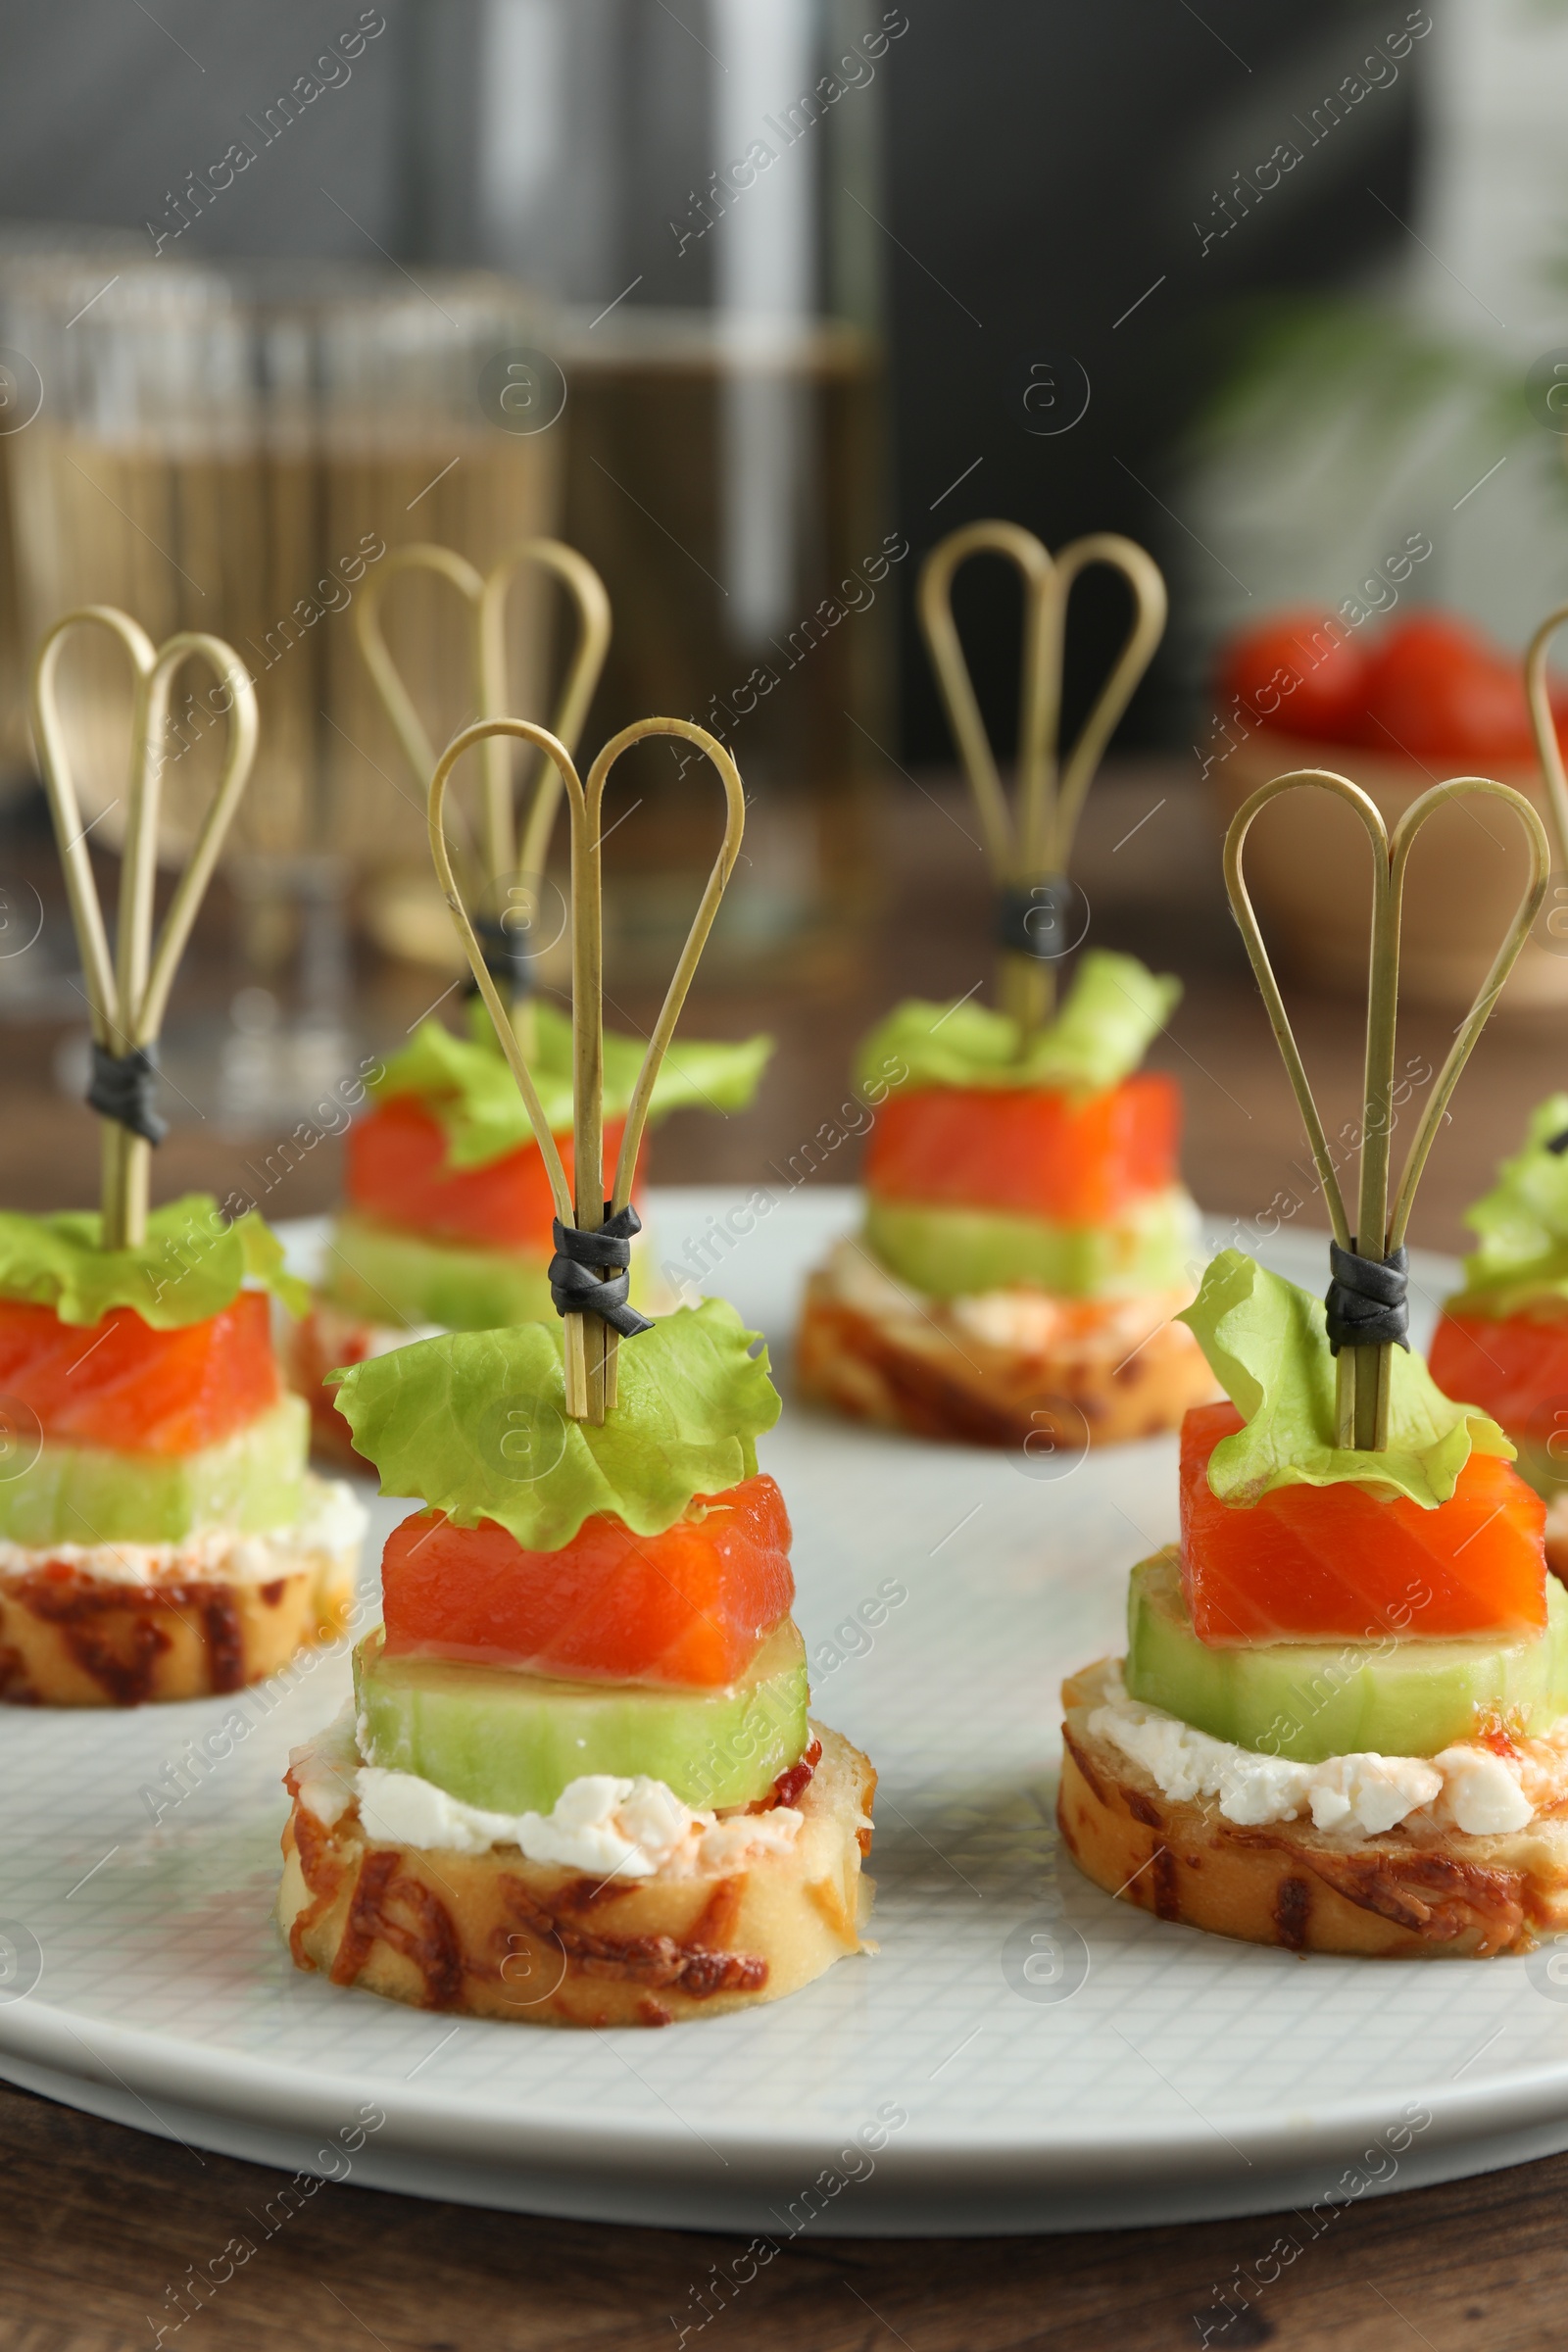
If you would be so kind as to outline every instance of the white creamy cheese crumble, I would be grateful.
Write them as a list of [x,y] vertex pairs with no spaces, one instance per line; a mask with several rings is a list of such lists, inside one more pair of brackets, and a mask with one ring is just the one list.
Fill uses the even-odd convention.
[[324,1729],[289,1751],[289,1762],[304,1808],[326,1827],[332,1828],[355,1799],[355,1776],[360,1764],[353,1701],[348,1701]]
[[[1165,1325],[1192,1297],[1191,1285],[1166,1291],[1141,1293],[1124,1298],[1102,1295],[1089,1299],[1058,1297],[1023,1287],[956,1298],[946,1303],[958,1329],[985,1345],[1022,1354],[1046,1355],[1064,1349],[1071,1355],[1119,1358]],[[1093,1321],[1086,1319],[1084,1308],[1093,1306]]]
[[876,1258],[865,1243],[847,1236],[834,1245],[821,1270],[822,1279],[843,1303],[869,1316],[909,1314],[922,1311],[927,1303],[924,1296],[901,1284]]
[[1479,1836],[1520,1831],[1533,1819],[1539,1806],[1568,1793],[1568,1752],[1553,1740],[1522,1741],[1517,1757],[1470,1743],[1453,1744],[1430,1759],[1361,1752],[1310,1765],[1263,1755],[1193,1729],[1166,1711],[1129,1699],[1118,1676],[1107,1684],[1107,1701],[1091,1712],[1088,1730],[1145,1768],[1164,1795],[1176,1801],[1217,1797],[1221,1816],[1241,1826],[1259,1826],[1310,1816],[1315,1829],[1354,1836],[1376,1836],[1425,1812],[1434,1826]]
[[310,1566],[350,1569],[368,1523],[367,1512],[347,1483],[306,1474],[304,1510],[291,1526],[262,1534],[243,1534],[224,1527],[204,1528],[179,1542],[155,1544],[120,1544],[82,1545],[64,1542],[32,1548],[0,1539],[0,1577],[23,1577],[52,1564],[64,1564],[103,1582],[147,1587],[172,1582],[209,1580],[260,1586]]
[[376,1324],[360,1326],[367,1334],[366,1360],[374,1360],[401,1348],[445,1335],[448,1327],[433,1323],[418,1323],[408,1326],[397,1326]]
[[469,1805],[419,1776],[362,1764],[351,1705],[317,1740],[290,1752],[303,1805],[330,1828],[356,1799],[368,1835],[386,1843],[478,1855],[498,1846],[515,1845],[529,1861],[629,1880],[709,1873],[792,1848],[805,1823],[802,1812],[782,1806],[759,1815],[737,1813],[722,1819],[710,1811],[689,1809],[664,1783],[643,1777],[583,1776],[568,1785],[550,1813],[504,1814]]
[[[904,1285],[879,1262],[865,1242],[847,1238],[836,1244],[821,1271],[834,1298],[872,1320],[915,1316],[928,1321],[932,1313],[947,1313],[959,1329],[983,1345],[1026,1354],[1050,1353],[1063,1345],[1120,1356],[1169,1320],[1192,1297],[1191,1287],[1126,1296],[1098,1296],[1091,1300],[1063,1298],[1024,1285],[936,1300]],[[1092,1323],[1086,1328],[1085,1307],[1093,1306]]]
[[407,1325],[374,1322],[318,1296],[313,1309],[317,1340],[323,1352],[334,1362],[347,1362],[351,1346],[363,1341],[365,1361],[378,1358],[403,1347],[447,1334],[448,1327],[434,1323]]

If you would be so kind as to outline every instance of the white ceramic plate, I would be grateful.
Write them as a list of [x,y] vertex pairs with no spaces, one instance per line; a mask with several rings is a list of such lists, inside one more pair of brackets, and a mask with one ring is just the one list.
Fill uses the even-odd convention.
[[[1108,1901],[1057,1857],[1053,1820],[1061,1673],[1118,1645],[1127,1566],[1175,1531],[1175,1440],[1140,1444],[1035,1476],[1016,1457],[866,1435],[791,1406],[761,1452],[787,1493],[817,1711],[868,1750],[882,1772],[874,1857],[880,1955],[849,1962],[780,2005],[661,2032],[556,2033],[416,2013],[297,1974],[271,1924],[286,1747],[332,1714],[349,1686],[342,1655],[242,1697],[112,1716],[0,1710],[1,2074],[95,2113],[229,2153],[477,2203],[599,2219],[785,2233],[998,2233],[1257,2211],[1417,2184],[1568,2147],[1568,1974],[1556,1953],[1489,1963],[1354,1964],[1226,1943]],[[822,1191],[781,1199],[713,1277],[784,1353],[801,1274],[855,1212],[851,1194]],[[204,1734],[237,1711],[248,1732],[155,1826],[143,1792]],[[680,1260],[729,1203],[716,1190],[656,1195],[658,1255]],[[1273,1260],[1318,1289],[1327,1273],[1321,1238],[1284,1236]],[[906,1592],[869,1636],[853,1613],[890,1578]],[[1436,1297],[1451,1269],[1427,1259],[1416,1286]],[[371,1564],[386,1529],[405,1506],[376,1502]]]

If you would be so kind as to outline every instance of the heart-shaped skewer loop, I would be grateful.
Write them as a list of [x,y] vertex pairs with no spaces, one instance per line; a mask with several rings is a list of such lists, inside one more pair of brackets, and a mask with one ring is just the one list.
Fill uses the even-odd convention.
[[[1014,523],[993,519],[963,526],[934,547],[922,565],[917,594],[917,612],[952,731],[975,799],[999,905],[999,1002],[1018,1022],[1020,1054],[1054,1004],[1054,965],[1070,946],[1067,873],[1082,804],[1111,734],[1152,659],[1164,629],[1167,602],[1162,575],[1145,551],[1121,535],[1100,532],[1070,543],[1054,560],[1037,537]],[[951,609],[954,577],[963,562],[982,552],[1004,556],[1021,574],[1024,599],[1016,792],[1010,808]],[[1121,571],[1133,593],[1134,618],[1117,658],[1064,760],[1058,753],[1064,637],[1068,603],[1077,578],[1095,564]]]
[[[1522,793],[1491,779],[1465,776],[1432,786],[1403,812],[1391,837],[1376,804],[1362,788],[1331,770],[1303,769],[1274,779],[1255,790],[1232,818],[1223,858],[1227,889],[1305,1128],[1339,1251],[1330,1298],[1330,1336],[1338,1350],[1340,1445],[1364,1450],[1383,1450],[1388,1437],[1388,1350],[1402,1320],[1405,1237],[1417,1185],[1459,1076],[1524,945],[1544,897],[1550,867],[1549,844],[1540,816]],[[1325,789],[1348,803],[1367,832],[1373,856],[1371,929],[1357,1213],[1351,1225],[1323,1125],[1245,882],[1242,858],[1250,827],[1262,809],[1285,793],[1301,788]],[[1389,1193],[1400,924],[1409,856],[1422,824],[1446,803],[1474,792],[1512,807],[1525,831],[1531,875],[1510,924],[1438,1075],[1408,1150],[1391,1210]],[[1336,1337],[1336,1297],[1346,1314],[1359,1315],[1369,1331],[1382,1326],[1394,1336],[1363,1344]],[[1348,1260],[1372,1261],[1378,1272],[1362,1276]],[[1352,1310],[1343,1304],[1347,1289],[1363,1302]],[[1393,1320],[1378,1310],[1380,1299],[1393,1311]]]
[[[615,1403],[616,1338],[647,1326],[624,1302],[630,1239],[638,1229],[630,1194],[655,1085],[741,847],[745,796],[733,759],[715,738],[697,724],[677,718],[646,718],[623,729],[597,755],[584,788],[565,744],[532,721],[490,717],[462,731],[437,761],[428,792],[431,858],[475,981],[520,1093],[545,1164],[558,1218],[552,1289],[565,1321],[565,1396],[569,1415],[598,1423]],[[570,820],[573,1003],[573,1167],[569,1180],[511,1017],[486,960],[484,946],[462,896],[443,818],[452,770],[468,751],[500,737],[520,740],[541,752],[566,795]],[[603,1172],[603,951],[601,846],[604,793],[616,760],[636,742],[661,736],[684,739],[705,753],[718,774],[726,805],[723,837],[644,1054],[628,1106],[619,1153],[607,1200]],[[563,1304],[564,1297],[592,1297],[581,1270],[612,1283],[618,1294],[613,1320],[600,1307]]]
[[1545,789],[1548,827],[1551,834],[1556,873],[1562,886],[1568,890],[1568,781],[1546,681],[1546,662],[1551,640],[1568,620],[1568,603],[1553,609],[1536,631],[1526,652],[1525,684],[1537,753]]
[[[384,637],[380,604],[394,578],[421,569],[447,581],[466,603],[471,616],[470,688],[480,719],[499,717],[508,710],[506,620],[509,594],[519,572],[531,564],[562,581],[576,616],[575,640],[549,733],[573,752],[607,658],[612,629],[610,601],[600,576],[587,560],[564,542],[536,537],[511,546],[483,574],[464,557],[439,545],[418,543],[394,551],[355,604],[355,630],[368,668],[421,793],[428,793],[437,756]],[[541,758],[519,836],[509,748],[502,735],[488,741],[483,763],[482,865],[491,888],[503,887],[517,873],[536,882],[544,867],[563,784],[549,757]],[[527,992],[514,957],[507,959],[514,1000]],[[488,919],[493,932],[499,909],[491,908]]]
[[[151,1148],[165,1132],[151,1101],[157,1045],[176,970],[253,765],[258,737],[258,713],[252,677],[230,646],[207,632],[181,632],[156,649],[134,619],[113,608],[93,605],[66,614],[44,635],[31,666],[33,726],[91,1013],[94,1073],[87,1100],[103,1114],[103,1247],[135,1247],[145,1238]],[[117,935],[112,957],[59,708],[57,673],[66,639],[81,626],[105,627],[125,648],[134,675]],[[164,918],[155,934],[154,909],[164,740],[172,679],[192,657],[208,662],[228,698],[226,743],[222,768]]]

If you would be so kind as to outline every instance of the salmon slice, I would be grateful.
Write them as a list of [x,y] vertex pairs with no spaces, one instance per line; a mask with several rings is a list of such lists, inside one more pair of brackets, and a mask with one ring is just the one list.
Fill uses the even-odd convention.
[[868,1139],[864,1172],[867,1189],[889,1200],[1021,1212],[1069,1223],[1102,1223],[1133,1200],[1176,1182],[1182,1107],[1176,1081],[1161,1073],[1143,1072],[1088,1098],[1049,1089],[920,1088],[894,1093],[881,1107]]
[[0,1299],[0,1403],[19,1423],[34,1414],[45,1438],[162,1457],[187,1454],[224,1441],[277,1402],[281,1390],[270,1336],[270,1300],[265,1293],[243,1291],[219,1315],[172,1330],[154,1330],[131,1308],[115,1308],[95,1326],[64,1325],[49,1306]]
[[463,1530],[439,1513],[421,1512],[401,1523],[387,1540],[382,1562],[386,1655],[419,1655],[513,1666],[545,1675],[710,1688],[734,1683],[792,1605],[795,1587],[789,1560],[791,1530],[782,1495],[772,1477],[759,1474],[714,1498],[696,1498],[703,1517],[685,1519],[657,1537],[640,1537],[611,1515],[593,1516],[560,1551],[529,1551],[493,1520]]
[[1214,1646],[1285,1641],[1377,1641],[1388,1635],[1532,1637],[1545,1625],[1544,1505],[1509,1465],[1496,1456],[1471,1454],[1449,1501],[1432,1510],[1350,1484],[1277,1488],[1250,1506],[1221,1502],[1211,1492],[1206,1471],[1213,1446],[1243,1424],[1235,1405],[1224,1402],[1189,1409],[1182,1429],[1180,1491],[1182,1582],[1195,1632]]
[[[346,1141],[345,1183],[349,1205],[398,1228],[462,1242],[551,1255],[555,1208],[542,1154],[532,1141],[481,1166],[457,1169],[448,1166],[446,1135],[430,1110],[413,1096],[396,1096],[351,1126]],[[625,1121],[612,1119],[604,1125],[604,1165],[613,1170]],[[572,1165],[572,1140],[569,1132],[557,1138],[569,1176]]]
[[1562,1301],[1556,1313],[1518,1314],[1504,1318],[1445,1314],[1439,1322],[1428,1359],[1433,1376],[1446,1395],[1474,1402],[1511,1433],[1516,1430],[1548,1436],[1568,1426],[1568,1301]]

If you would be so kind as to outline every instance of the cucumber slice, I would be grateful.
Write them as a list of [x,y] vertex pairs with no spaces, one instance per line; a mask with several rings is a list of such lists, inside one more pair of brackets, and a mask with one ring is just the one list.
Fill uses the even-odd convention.
[[1255,1751],[1308,1764],[1356,1751],[1427,1757],[1500,1719],[1520,1737],[1540,1736],[1568,1713],[1568,1589],[1547,1576],[1547,1630],[1524,1642],[1389,1637],[1379,1642],[1206,1646],[1194,1635],[1183,1595],[1175,1549],[1144,1561],[1131,1572],[1125,1679],[1129,1696],[1172,1713],[1194,1728]]
[[0,1484],[0,1538],[23,1545],[177,1543],[202,1529],[220,1526],[247,1534],[263,1534],[293,1524],[304,1510],[310,1429],[309,1407],[300,1396],[286,1396],[258,1419],[221,1444],[182,1456],[142,1455],[47,1440],[29,1469]]
[[1149,1197],[1106,1226],[1071,1226],[1026,1215],[928,1206],[868,1196],[865,1237],[874,1253],[895,1276],[928,1297],[943,1298],[1027,1285],[1063,1297],[1088,1297],[1162,1290],[1183,1285],[1200,1250],[1199,1213],[1184,1188],[1172,1187]]
[[511,1323],[553,1320],[546,1257],[470,1246],[394,1229],[351,1211],[337,1217],[324,1262],[320,1288],[332,1302],[376,1323],[436,1324],[455,1330],[483,1330]]
[[572,1780],[595,1774],[658,1779],[692,1808],[738,1805],[765,1795],[778,1774],[798,1761],[808,1742],[808,1680],[803,1638],[788,1618],[768,1639],[740,1683],[710,1691],[558,1680],[478,1665],[424,1658],[384,1658],[380,1627],[356,1646],[354,1675],[362,1755],[368,1763],[423,1777],[466,1802],[497,1812],[550,1811]]
[[[485,1330],[514,1323],[555,1321],[546,1256],[468,1245],[387,1226],[351,1210],[336,1219],[319,1280],[320,1294],[333,1303],[373,1323],[411,1327],[433,1324],[454,1330]],[[632,1253],[630,1299],[646,1306],[649,1295],[646,1254]]]

